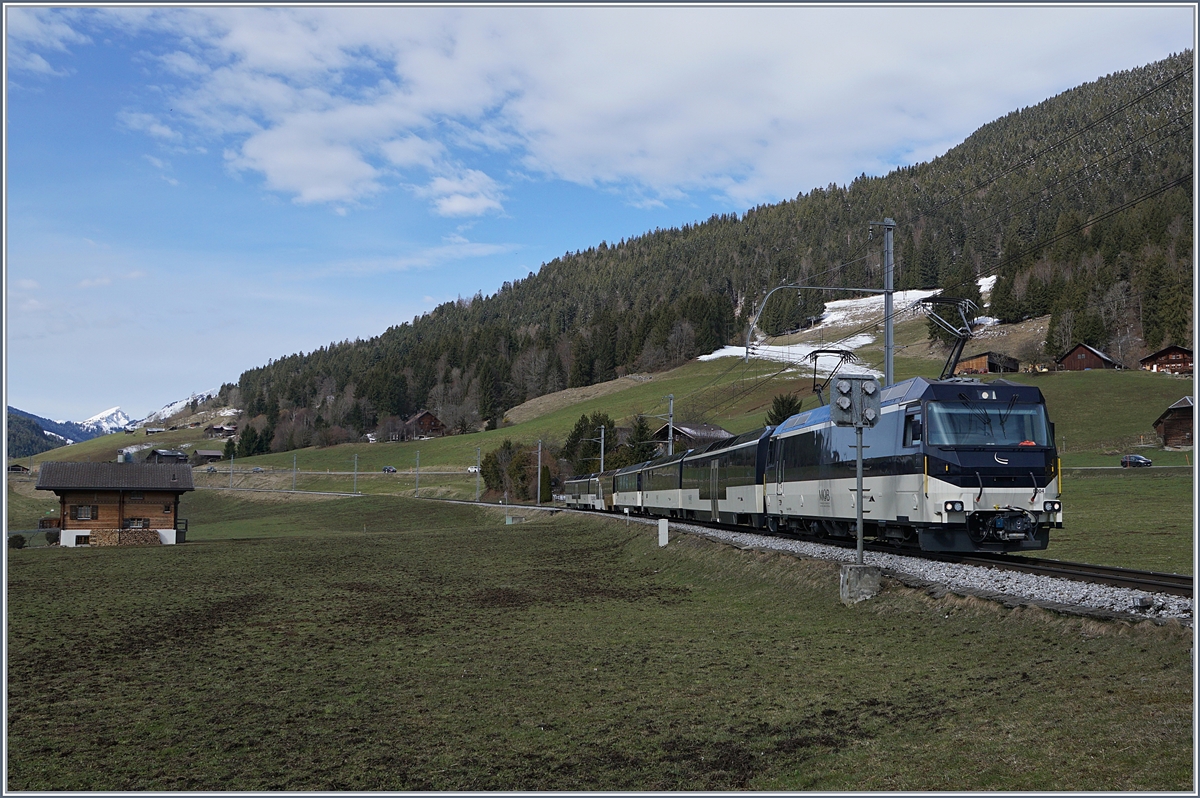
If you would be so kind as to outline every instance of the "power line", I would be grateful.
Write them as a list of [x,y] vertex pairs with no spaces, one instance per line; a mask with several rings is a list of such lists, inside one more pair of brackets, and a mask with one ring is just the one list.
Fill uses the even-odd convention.
[[[1118,106],[1103,116],[1052,144],[1024,158],[1007,169],[987,179],[973,187],[931,208],[928,213],[936,212],[942,208],[994,183],[1003,177],[1031,164],[1039,158],[1114,117],[1121,112],[1144,100],[1193,72],[1193,67],[1189,67],[1131,100]],[[921,213],[917,219],[924,217],[927,213]]]

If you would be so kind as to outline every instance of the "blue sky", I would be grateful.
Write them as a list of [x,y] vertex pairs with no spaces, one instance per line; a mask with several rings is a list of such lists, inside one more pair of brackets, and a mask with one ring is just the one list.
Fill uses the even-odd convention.
[[39,415],[76,421],[118,404],[135,419],[275,358],[346,339],[368,338],[457,297],[489,293],[563,253],[749,208],[936,157],[989,121],[1088,81],[1193,47],[1195,22],[1192,5],[1076,6],[483,7],[6,7],[5,388],[7,403]]

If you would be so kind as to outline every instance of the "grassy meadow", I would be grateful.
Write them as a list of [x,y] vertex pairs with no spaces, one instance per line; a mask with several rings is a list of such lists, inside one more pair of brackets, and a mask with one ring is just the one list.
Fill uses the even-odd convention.
[[195,531],[184,546],[116,549],[35,548],[8,552],[8,790],[218,790],[1193,790],[1191,630],[1175,625],[1102,623],[950,596],[938,599],[891,583],[872,601],[848,609],[839,602],[837,565],[737,549],[681,534],[660,550],[652,527],[558,513],[508,527],[500,510],[373,495],[345,498],[211,491],[186,496]]

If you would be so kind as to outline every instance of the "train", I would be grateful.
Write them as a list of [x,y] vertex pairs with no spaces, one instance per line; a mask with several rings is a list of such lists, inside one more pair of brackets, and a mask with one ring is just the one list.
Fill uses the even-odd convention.
[[[877,424],[864,430],[862,510],[864,537],[906,548],[947,552],[1005,552],[1047,549],[1051,529],[1062,529],[1061,464],[1043,394],[1039,388],[1001,379],[989,382],[968,378],[932,379],[917,377],[883,388]],[[566,505],[573,508],[718,523],[767,534],[800,534],[832,539],[855,539],[857,532],[856,430],[834,424],[827,404],[794,415],[782,423],[620,469],[574,477],[565,481]]]

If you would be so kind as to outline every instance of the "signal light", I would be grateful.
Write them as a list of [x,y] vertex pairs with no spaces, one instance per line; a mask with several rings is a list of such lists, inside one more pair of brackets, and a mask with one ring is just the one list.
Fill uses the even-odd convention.
[[964,512],[964,505],[962,501],[946,501],[944,504],[944,510],[947,512]]
[[1061,502],[1057,501],[1046,501],[1043,505],[1044,512],[1053,513],[1061,511]]

